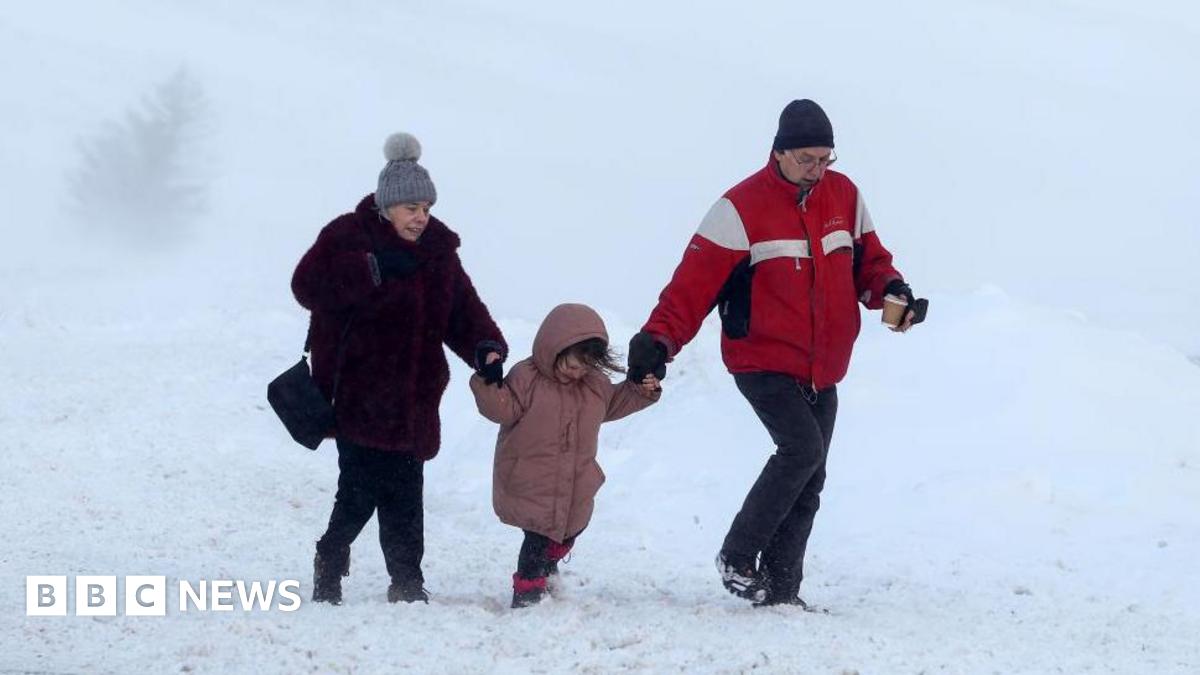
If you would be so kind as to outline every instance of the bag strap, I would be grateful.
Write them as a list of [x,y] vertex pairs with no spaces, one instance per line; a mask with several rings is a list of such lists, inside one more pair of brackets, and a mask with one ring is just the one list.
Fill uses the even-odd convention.
[[340,381],[340,377],[346,346],[346,337],[349,331],[354,318],[353,314],[347,321],[339,338],[339,344],[337,354],[335,358],[335,368],[332,393],[331,394],[331,408],[336,400]]

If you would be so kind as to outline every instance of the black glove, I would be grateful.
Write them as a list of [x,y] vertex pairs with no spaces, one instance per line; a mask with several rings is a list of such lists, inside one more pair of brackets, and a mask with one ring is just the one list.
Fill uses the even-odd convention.
[[[488,384],[494,384],[498,387],[502,385],[503,375],[504,347],[500,344],[490,340],[481,342],[476,346],[474,362],[476,373]],[[492,353],[497,353],[501,357],[490,364],[486,363],[487,356]]]
[[884,294],[904,298],[910,308],[915,298],[909,285],[901,279],[893,279],[888,283],[884,289]]
[[909,311],[913,312],[912,324],[920,323],[925,320],[928,304],[928,300],[924,298],[916,299],[909,285],[900,279],[894,279],[887,284],[884,290],[885,295],[892,295],[904,298],[907,302],[905,313],[905,317]]
[[401,249],[378,251],[374,253],[382,279],[401,279],[409,276],[418,269],[420,263],[412,252]]
[[627,362],[628,366],[627,373],[629,381],[640,384],[647,374],[652,374],[659,379],[664,379],[666,374],[667,348],[663,343],[657,340],[649,333],[643,331],[638,333],[631,339]]

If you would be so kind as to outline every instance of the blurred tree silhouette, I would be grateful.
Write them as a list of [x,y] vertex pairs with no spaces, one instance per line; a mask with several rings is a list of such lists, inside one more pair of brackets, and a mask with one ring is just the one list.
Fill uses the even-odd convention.
[[208,177],[201,145],[212,133],[211,111],[199,82],[183,67],[143,97],[140,105],[127,111],[122,121],[108,121],[96,135],[80,142],[81,161],[69,177],[72,206],[90,224],[99,224],[114,235],[148,244],[167,244],[185,237],[187,228],[207,209]]

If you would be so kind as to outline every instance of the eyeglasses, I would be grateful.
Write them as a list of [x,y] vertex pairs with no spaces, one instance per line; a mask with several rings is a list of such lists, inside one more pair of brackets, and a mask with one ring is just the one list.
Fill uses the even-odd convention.
[[815,166],[824,169],[834,164],[837,160],[836,152],[831,151],[830,154],[824,157],[815,157],[805,154],[795,155],[791,149],[784,152],[802,169],[807,171],[811,169]]

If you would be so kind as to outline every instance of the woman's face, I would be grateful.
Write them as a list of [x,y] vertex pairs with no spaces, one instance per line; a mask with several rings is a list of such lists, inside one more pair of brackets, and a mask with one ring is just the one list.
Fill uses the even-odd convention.
[[556,360],[555,369],[561,375],[571,380],[578,380],[583,378],[587,374],[588,367],[573,354],[569,354]]
[[417,242],[427,226],[429,221],[431,204],[427,202],[403,202],[387,207],[387,216],[398,235],[404,240],[410,242]]

